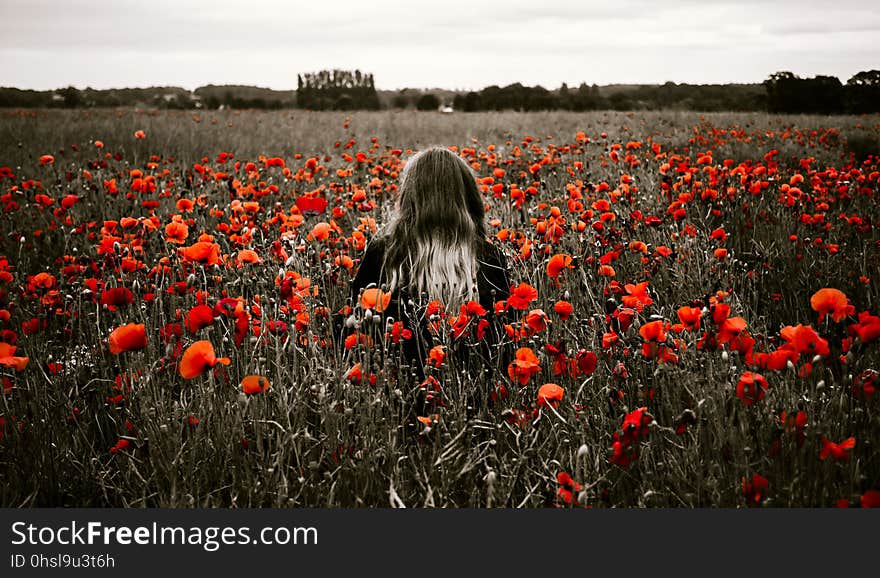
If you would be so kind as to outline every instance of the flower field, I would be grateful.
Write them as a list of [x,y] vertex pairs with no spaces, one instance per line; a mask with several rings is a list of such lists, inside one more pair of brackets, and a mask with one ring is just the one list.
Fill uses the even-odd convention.
[[[3,506],[247,507],[842,507],[880,506],[880,232],[880,118],[677,113],[370,113],[123,111],[3,111],[0,115],[0,500]],[[455,312],[430,304],[433,346],[421,379],[395,361],[407,331],[382,312],[382,291],[368,291],[351,302],[348,290],[367,243],[388,218],[401,170],[411,153],[433,143],[451,146],[472,166],[485,197],[491,241],[507,256],[512,295],[487,312],[475,302]],[[492,369],[448,353],[477,347],[490,316],[504,327]]]

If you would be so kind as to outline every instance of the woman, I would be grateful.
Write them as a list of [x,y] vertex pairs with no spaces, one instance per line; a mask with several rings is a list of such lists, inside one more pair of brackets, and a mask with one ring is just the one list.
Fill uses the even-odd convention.
[[[498,356],[493,347],[499,340],[499,331],[493,319],[494,304],[509,297],[509,283],[505,259],[501,251],[487,240],[484,218],[484,201],[470,168],[462,158],[446,148],[425,149],[411,158],[403,170],[395,213],[385,228],[369,243],[351,287],[352,305],[362,311],[376,325],[373,315],[380,311],[386,318],[379,325],[383,335],[398,320],[413,336],[398,340],[403,356],[419,379],[425,379],[424,367],[433,347],[443,344],[453,363],[467,364],[469,372],[491,370]],[[447,314],[458,315],[459,325],[450,334],[448,322],[435,323],[438,300]],[[364,317],[355,316],[360,324],[364,328]]]

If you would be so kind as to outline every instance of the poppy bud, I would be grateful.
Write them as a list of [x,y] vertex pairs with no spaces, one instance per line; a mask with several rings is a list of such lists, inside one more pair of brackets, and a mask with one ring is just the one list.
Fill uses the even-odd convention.
[[364,317],[364,321],[368,323],[372,321],[373,315],[372,310],[368,308],[365,312]]
[[816,385],[816,389],[819,390],[821,390],[825,388],[825,382],[824,380],[820,380]]
[[786,363],[786,365],[789,370],[793,370],[795,369],[795,365],[793,363],[789,358]]
[[589,452],[588,448],[586,444],[582,444],[578,449],[577,454],[577,458],[580,459],[587,457],[587,456]]
[[817,364],[823,358],[821,357],[823,356],[816,354],[812,360],[812,364]]
[[724,349],[721,356],[723,361],[726,362],[729,360],[729,355],[727,351],[725,350]]

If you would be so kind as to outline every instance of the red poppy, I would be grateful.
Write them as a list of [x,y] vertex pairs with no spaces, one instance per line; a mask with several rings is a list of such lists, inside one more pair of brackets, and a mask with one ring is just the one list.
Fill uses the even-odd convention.
[[573,260],[571,256],[564,254],[555,254],[548,262],[546,271],[548,276],[555,279],[566,269],[574,268],[572,264]]
[[752,405],[765,397],[765,391],[768,387],[768,382],[762,375],[749,371],[743,373],[738,382],[736,390],[737,396],[748,406]]
[[117,307],[131,304],[133,301],[133,294],[128,288],[122,287],[117,287],[115,288],[106,289],[102,292],[100,301],[102,305],[106,305],[113,310]]
[[240,267],[246,264],[258,264],[262,262],[262,260],[256,251],[248,249],[242,249],[237,253],[236,258],[236,262],[238,265]]
[[241,382],[242,390],[246,395],[252,395],[264,392],[269,389],[270,383],[266,377],[258,375],[248,375],[243,378]]
[[509,306],[519,310],[526,310],[531,302],[537,299],[538,295],[538,291],[530,285],[525,283],[520,283],[517,287],[513,288],[507,302]]
[[869,344],[880,339],[880,317],[875,316],[866,311],[858,313],[858,323],[849,326],[850,333],[857,335],[863,344]]
[[769,481],[759,474],[754,473],[750,482],[744,476],[742,479],[742,493],[746,500],[748,506],[757,506],[763,501],[766,496],[766,491],[769,486]]
[[521,385],[526,385],[533,376],[541,370],[539,360],[531,348],[525,347],[517,350],[514,361],[509,364],[508,369],[508,374],[511,380],[517,382]]
[[444,363],[446,356],[445,348],[441,345],[437,345],[432,347],[430,351],[428,356],[429,364],[435,367],[439,367]]
[[744,318],[738,317],[726,318],[720,323],[720,327],[717,334],[717,340],[719,344],[727,343],[733,340],[746,330],[747,324]]
[[702,309],[695,307],[683,306],[677,310],[677,316],[686,329],[693,331],[700,329],[700,322],[702,314]]
[[528,327],[533,333],[537,333],[547,328],[546,313],[540,309],[536,309],[530,311],[525,318],[525,322]]
[[364,290],[361,296],[361,306],[366,309],[371,309],[382,313],[389,306],[391,299],[391,294],[388,292],[384,292],[376,288],[369,288]]
[[559,315],[562,320],[566,320],[570,317],[573,312],[573,306],[570,302],[561,300],[554,303],[554,311]]
[[645,341],[658,342],[666,342],[666,329],[665,322],[661,320],[657,320],[646,323],[639,328],[639,333]]
[[29,361],[28,357],[15,356],[15,354],[17,347],[4,342],[0,342],[0,365],[13,368],[17,371],[23,371],[26,367]]
[[146,348],[147,340],[144,324],[139,324],[131,323],[120,327],[111,332],[108,338],[108,344],[110,352],[115,355],[127,351],[134,351]]
[[194,333],[203,328],[212,325],[214,321],[214,311],[210,306],[202,304],[194,307],[187,313],[184,325],[190,333]]
[[811,298],[810,303],[813,310],[819,313],[818,323],[821,323],[826,315],[830,315],[834,322],[839,322],[847,316],[854,313],[854,308],[848,304],[847,296],[842,292],[833,288],[823,288],[816,292]]
[[196,262],[205,265],[213,265],[222,263],[219,244],[207,241],[198,241],[194,245],[180,249],[181,254],[186,260]]
[[642,312],[645,306],[649,306],[653,303],[653,299],[648,295],[648,281],[636,284],[625,284],[624,288],[628,294],[621,297],[621,299],[624,305],[628,307],[635,308],[638,312]]
[[166,242],[177,244],[183,244],[188,236],[189,230],[185,223],[178,221],[172,221],[171,223],[167,224],[165,228]]
[[804,326],[798,323],[797,327],[787,326],[781,329],[780,334],[790,348],[799,353],[810,356],[819,355],[826,356],[830,354],[828,342],[820,337],[811,326]]
[[576,493],[581,491],[583,487],[580,483],[576,482],[567,472],[559,472],[557,475],[557,483],[560,485],[557,491],[557,495],[565,504],[574,504],[577,498]]
[[548,405],[556,407],[563,398],[565,389],[554,383],[548,383],[543,385],[539,388],[537,402],[539,406],[543,406]]
[[880,491],[876,490],[869,490],[862,495],[860,500],[860,504],[862,508],[880,508]]
[[823,437],[821,437],[822,448],[820,451],[820,457],[823,461],[830,456],[839,461],[844,461],[850,459],[850,454],[846,451],[855,447],[856,439],[853,437],[848,438],[838,444],[830,441]]
[[196,342],[189,346],[183,354],[180,362],[179,371],[182,377],[186,379],[192,379],[200,375],[217,364],[229,365],[232,361],[227,357],[217,358],[212,344],[209,341],[203,340]]

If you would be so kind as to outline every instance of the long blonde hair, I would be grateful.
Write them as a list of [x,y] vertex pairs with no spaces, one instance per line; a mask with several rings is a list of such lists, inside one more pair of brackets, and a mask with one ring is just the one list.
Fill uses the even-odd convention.
[[484,220],[484,202],[470,167],[461,157],[446,148],[433,147],[422,151],[408,160],[402,174],[396,213],[385,229],[386,249],[383,269],[389,278],[390,290],[406,289],[415,299],[425,295],[431,299],[438,299],[450,310],[467,301],[478,299],[477,274],[477,260],[486,235]]

